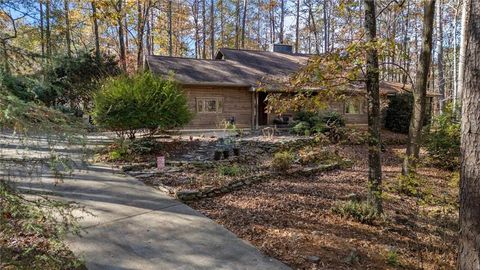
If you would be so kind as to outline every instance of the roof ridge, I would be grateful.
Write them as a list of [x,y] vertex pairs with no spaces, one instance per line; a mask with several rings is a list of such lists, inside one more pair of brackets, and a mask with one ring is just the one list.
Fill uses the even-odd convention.
[[225,60],[219,59],[205,59],[189,57],[177,56],[173,56],[155,55],[147,55],[147,57],[164,58],[180,59],[193,60],[205,61],[218,62],[225,62]]

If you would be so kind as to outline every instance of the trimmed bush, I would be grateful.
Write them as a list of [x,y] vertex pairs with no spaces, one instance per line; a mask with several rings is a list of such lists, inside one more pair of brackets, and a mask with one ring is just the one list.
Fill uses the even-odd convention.
[[132,77],[122,76],[107,80],[100,91],[94,96],[94,103],[93,118],[96,124],[105,129],[116,132],[119,136],[123,137],[126,135],[131,139],[135,138],[135,134],[137,130],[149,130],[152,134],[158,130],[164,130],[178,128],[188,123],[191,118],[191,114],[188,109],[186,97],[175,82],[157,77],[147,71],[146,73],[137,74]]

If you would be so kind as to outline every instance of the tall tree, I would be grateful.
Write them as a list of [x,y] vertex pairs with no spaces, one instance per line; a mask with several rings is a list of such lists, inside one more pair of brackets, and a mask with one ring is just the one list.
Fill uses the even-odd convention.
[[117,2],[115,6],[115,11],[117,12],[116,16],[118,28],[119,51],[119,55],[121,67],[124,72],[127,72],[126,52],[125,37],[125,31],[123,21],[123,0],[117,0]]
[[240,44],[239,40],[240,36],[240,0],[236,0],[235,17],[235,48],[238,49],[239,49]]
[[202,0],[202,59],[206,59],[206,23],[207,25],[206,12],[207,7],[206,4],[206,0]]
[[[461,27],[460,45],[459,60],[458,74],[456,94],[454,98],[454,105],[456,105],[456,100],[462,96],[464,81],[465,58],[466,50],[466,30],[468,21],[468,17],[467,13],[470,2],[470,0],[463,0],[462,3]],[[454,107],[455,111],[457,111],[457,106]]]
[[248,0],[244,0],[243,5],[242,25],[241,43],[241,47],[244,48],[245,46],[245,35],[247,15],[247,8]]
[[376,47],[377,39],[376,13],[375,0],[364,0],[365,18],[365,29],[368,43],[371,43],[366,55],[366,85],[368,105],[368,131],[369,135],[368,148],[369,171],[368,176],[369,189],[368,196],[368,202],[375,210],[377,214],[383,213],[382,198],[382,182],[381,159],[381,139],[380,135],[381,123],[380,102],[379,83],[379,73],[378,52]]
[[328,1],[326,0],[324,0],[323,5],[323,14],[324,32],[324,52],[328,52],[329,50],[329,25],[327,13],[328,9]]
[[211,58],[214,59],[215,57],[215,15],[215,11],[214,6],[215,4],[214,0],[211,0],[210,11],[210,42]]
[[279,43],[282,44],[284,43],[284,31],[285,13],[285,1],[287,0],[280,0],[280,20],[279,39]]
[[480,55],[480,1],[472,0],[468,5],[468,21],[466,29],[466,35],[467,45],[465,53],[464,91],[462,91],[462,127],[461,148],[462,158],[460,176],[460,203],[459,222],[460,226],[458,264],[458,269],[463,270],[472,270],[480,269],[480,161],[480,73],[480,60],[478,56]]
[[439,108],[440,112],[443,112],[445,96],[445,92],[444,63],[444,50],[443,45],[444,41],[443,30],[443,15],[442,0],[438,0],[437,21],[437,37],[438,41],[437,58],[438,80],[438,91],[440,95],[439,99]]
[[40,20],[40,35],[41,39],[40,41],[41,45],[41,49],[42,61],[44,60],[45,56],[45,40],[44,36],[45,32],[44,27],[44,17],[43,4],[43,0],[39,0],[39,4]]
[[172,8],[172,0],[168,0],[168,9],[167,7],[168,13],[168,48],[169,56],[172,56],[173,54],[173,42],[172,23],[172,15],[173,17]]
[[422,130],[425,117],[426,105],[426,97],[428,78],[430,69],[432,50],[432,41],[433,27],[435,4],[435,0],[426,0],[424,3],[424,7],[422,39],[422,46],[417,69],[416,81],[413,90],[413,110],[409,128],[409,138],[408,142],[402,170],[403,175],[408,175],[415,166],[418,160],[421,141]]
[[47,59],[49,61],[51,58],[52,53],[51,34],[50,22],[51,18],[50,14],[51,12],[51,7],[50,0],[46,0],[45,3],[45,21],[46,19],[45,27],[46,27],[45,31]]
[[91,0],[92,16],[93,24],[95,49],[95,53],[97,60],[100,60],[101,56],[100,47],[99,30],[98,25],[98,18],[96,4],[94,0],[92,2]]
[[298,53],[299,53],[299,29],[300,21],[299,23],[300,13],[300,0],[297,0],[296,5],[296,11],[295,22],[296,20],[295,27],[295,52]]
[[68,0],[64,0],[64,7],[65,25],[66,25],[65,29],[66,47],[67,56],[70,57],[71,57],[71,37],[70,26],[69,7],[69,2]]

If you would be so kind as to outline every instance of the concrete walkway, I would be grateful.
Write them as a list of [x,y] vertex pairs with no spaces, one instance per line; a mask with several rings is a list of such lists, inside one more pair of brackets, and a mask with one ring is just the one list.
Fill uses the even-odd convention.
[[55,196],[60,196],[64,199],[77,202],[85,207],[92,215],[81,212],[76,213],[82,217],[81,225],[85,230],[81,237],[69,237],[68,242],[72,250],[78,255],[83,257],[89,269],[218,269],[290,269],[276,260],[263,255],[253,246],[237,237],[232,233],[196,211],[163,193],[145,185],[135,179],[107,166],[97,165],[88,165],[65,179],[63,183],[57,184],[51,174],[44,174],[40,180],[18,181],[21,189],[51,192]]

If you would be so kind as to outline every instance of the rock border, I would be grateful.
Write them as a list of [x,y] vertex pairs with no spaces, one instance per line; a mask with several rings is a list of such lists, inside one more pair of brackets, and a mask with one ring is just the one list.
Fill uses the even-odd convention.
[[179,200],[185,202],[190,202],[203,199],[204,198],[210,198],[223,195],[239,189],[243,187],[269,180],[272,177],[283,175],[291,175],[298,174],[307,176],[312,174],[340,169],[341,165],[340,163],[333,163],[331,164],[325,164],[314,167],[302,167],[283,172],[272,172],[260,174],[245,178],[235,180],[218,187],[207,187],[191,190],[182,190],[174,191],[165,187],[160,187],[161,191],[166,189],[169,193],[174,195]]

